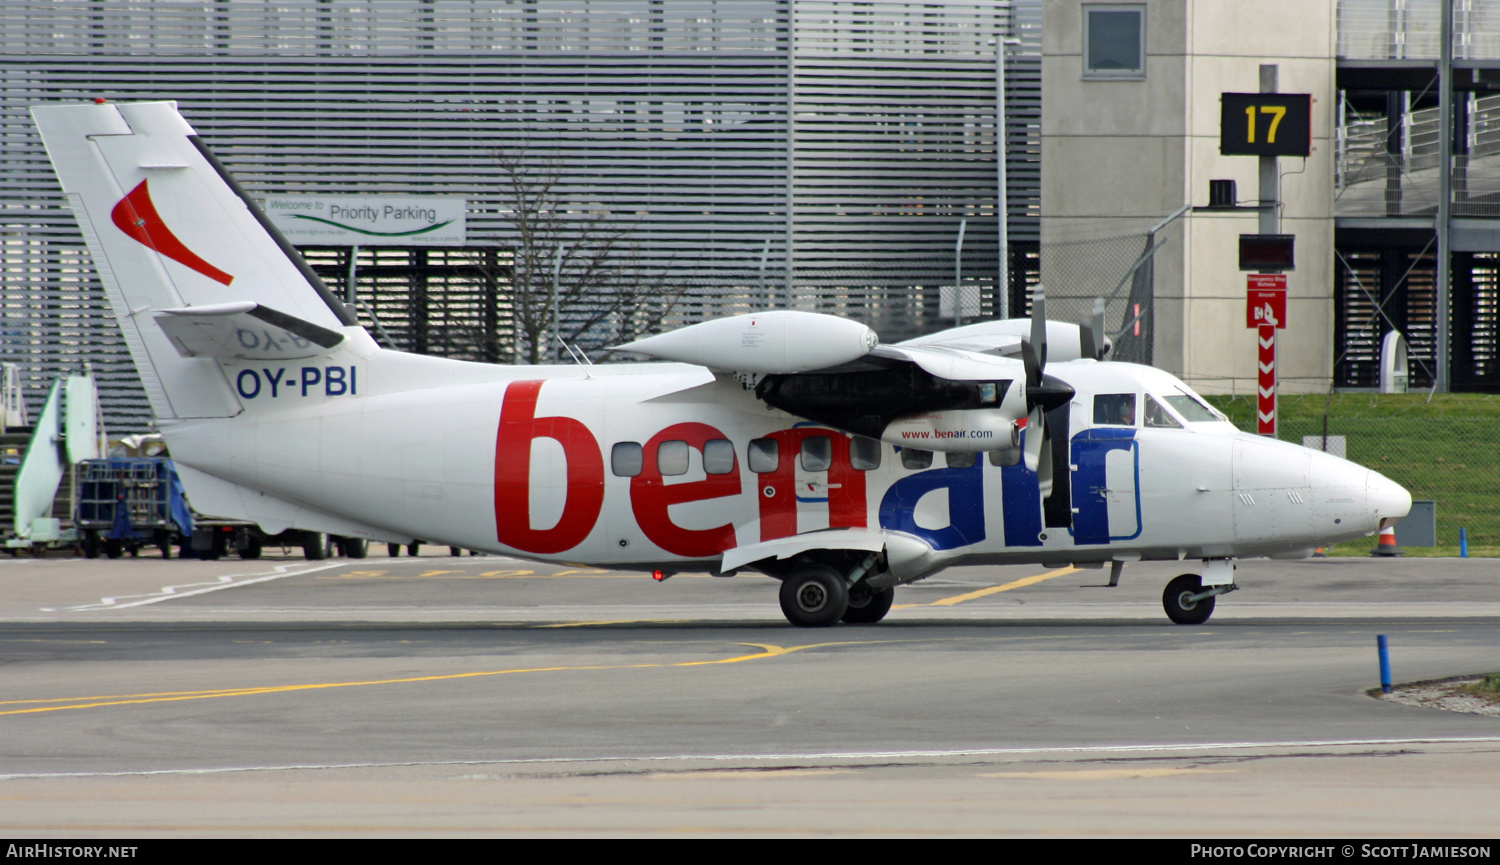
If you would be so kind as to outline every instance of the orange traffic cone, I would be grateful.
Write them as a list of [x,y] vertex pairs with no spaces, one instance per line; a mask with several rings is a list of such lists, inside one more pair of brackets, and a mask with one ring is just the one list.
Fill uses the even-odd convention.
[[1320,546],[1315,549],[1312,555],[1315,558],[1326,558],[1328,555],[1324,547]]
[[1377,547],[1372,551],[1371,556],[1394,557],[1403,555],[1403,552],[1397,545],[1393,526],[1388,526],[1380,532]]

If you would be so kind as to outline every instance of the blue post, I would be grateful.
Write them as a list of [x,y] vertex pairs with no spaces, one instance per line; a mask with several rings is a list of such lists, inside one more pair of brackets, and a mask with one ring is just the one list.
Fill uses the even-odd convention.
[[1468,547],[1466,533],[1466,529],[1461,527],[1459,530],[1459,553],[1460,557],[1468,557]]
[[1388,652],[1387,637],[1383,634],[1377,636],[1377,643],[1379,659],[1381,684],[1383,693],[1390,693],[1392,689],[1390,668]]

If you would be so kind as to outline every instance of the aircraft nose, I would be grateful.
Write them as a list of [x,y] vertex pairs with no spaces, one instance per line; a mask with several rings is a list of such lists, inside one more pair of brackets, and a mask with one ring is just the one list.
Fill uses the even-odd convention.
[[1408,514],[1411,508],[1412,500],[1410,493],[1405,488],[1375,471],[1369,471],[1366,484],[1368,504],[1374,516],[1378,518],[1382,528],[1395,522]]

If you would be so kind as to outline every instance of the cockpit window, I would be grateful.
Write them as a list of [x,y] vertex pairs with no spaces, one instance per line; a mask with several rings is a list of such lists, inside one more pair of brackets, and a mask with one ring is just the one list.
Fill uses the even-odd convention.
[[1163,406],[1152,395],[1146,395],[1143,417],[1145,426],[1149,428],[1181,428],[1181,424],[1177,422]]
[[1205,422],[1216,422],[1224,420],[1223,416],[1192,396],[1184,393],[1164,395],[1165,402],[1183,418],[1190,423]]
[[1136,395],[1132,393],[1124,394],[1099,394],[1094,397],[1094,409],[1093,424],[1098,425],[1135,426],[1135,411]]

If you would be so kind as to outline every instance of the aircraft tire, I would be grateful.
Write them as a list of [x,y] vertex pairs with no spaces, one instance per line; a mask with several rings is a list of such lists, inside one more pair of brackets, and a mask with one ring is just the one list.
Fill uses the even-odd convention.
[[328,558],[331,544],[329,537],[326,533],[309,531],[304,531],[303,543],[304,559],[309,560],[323,560]]
[[344,557],[354,559],[363,559],[367,557],[368,553],[368,544],[366,540],[362,538],[343,538],[339,543],[340,554]]
[[238,556],[243,560],[253,560],[261,558],[263,550],[263,545],[261,541],[258,537],[251,537],[247,542],[245,546],[237,551]]
[[1163,595],[1163,606],[1168,617],[1176,624],[1197,625],[1206,623],[1214,611],[1216,598],[1210,597],[1194,602],[1186,598],[1203,590],[1201,576],[1194,574],[1186,574],[1177,577],[1168,583]]
[[844,580],[836,570],[826,565],[814,564],[800,568],[782,580],[779,596],[783,613],[791,624],[801,627],[824,627],[836,624],[843,616],[848,606],[848,591]]
[[890,610],[894,597],[894,587],[873,591],[862,584],[858,584],[849,591],[849,604],[841,619],[848,624],[874,624],[882,620]]

